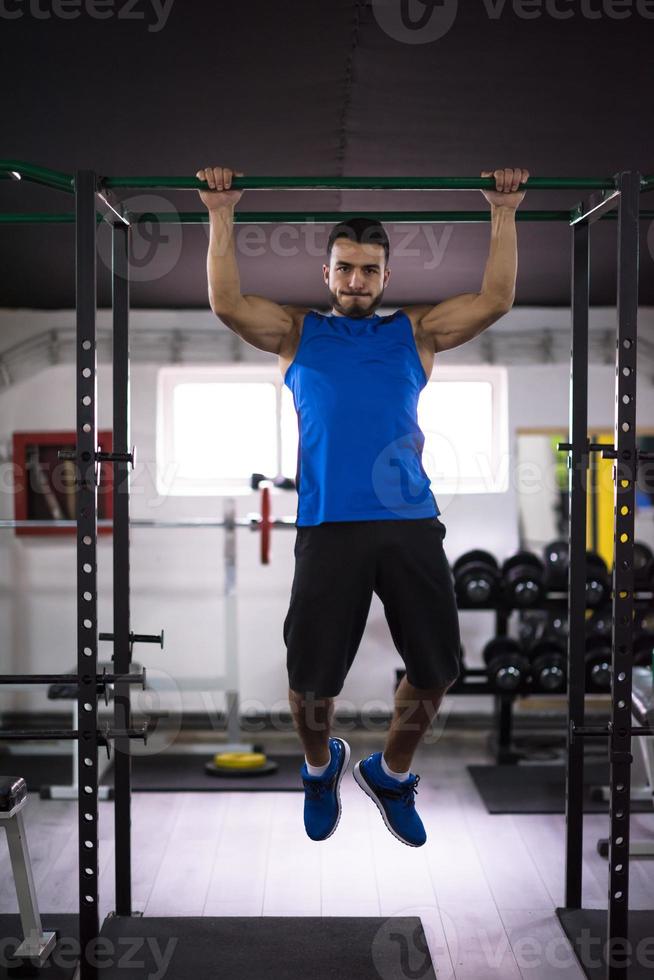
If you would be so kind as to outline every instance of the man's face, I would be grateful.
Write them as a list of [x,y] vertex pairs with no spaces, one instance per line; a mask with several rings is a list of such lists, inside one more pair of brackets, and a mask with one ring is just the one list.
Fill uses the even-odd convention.
[[353,242],[344,237],[336,240],[333,244],[329,266],[323,264],[323,277],[329,291],[334,313],[353,318],[369,317],[381,303],[384,291],[390,275],[390,269],[386,267],[384,249],[382,245]]

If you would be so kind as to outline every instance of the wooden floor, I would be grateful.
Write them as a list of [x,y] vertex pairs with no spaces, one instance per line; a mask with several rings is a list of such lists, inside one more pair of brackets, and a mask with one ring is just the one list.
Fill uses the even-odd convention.
[[[552,910],[563,903],[564,817],[537,815],[488,815],[466,771],[466,764],[490,762],[481,735],[455,733],[419,750],[412,768],[422,776],[416,803],[428,833],[427,845],[416,850],[401,844],[388,833],[377,811],[348,773],[342,784],[343,815],[335,836],[322,844],[309,841],[302,826],[302,793],[239,793],[133,794],[133,906],[148,915],[421,916],[439,979],[480,980],[520,978],[570,980],[583,977]],[[41,910],[77,911],[76,804],[32,799],[26,811],[29,844]],[[595,852],[596,839],[607,834],[608,818],[589,814],[585,820],[584,907],[606,908],[607,864]],[[100,803],[101,916],[113,908],[113,804]],[[630,908],[654,908],[654,860],[631,860]],[[0,837],[0,912],[16,912],[5,834]],[[349,734],[354,761],[381,746],[378,736]],[[632,838],[654,835],[654,813],[632,816]]]

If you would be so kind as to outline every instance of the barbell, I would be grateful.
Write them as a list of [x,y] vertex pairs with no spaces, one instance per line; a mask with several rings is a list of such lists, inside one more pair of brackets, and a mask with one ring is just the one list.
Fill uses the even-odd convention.
[[[136,518],[129,521],[129,526],[137,528],[218,528],[249,527],[251,531],[261,531],[260,559],[262,564],[270,564],[271,534],[273,529],[296,529],[296,519],[292,517],[273,518],[272,514],[270,492],[270,486],[261,486],[261,513],[233,519],[193,518],[170,520]],[[38,529],[59,528],[76,529],[77,520],[54,519],[50,520],[40,519],[8,520],[0,520],[0,528],[34,528]],[[114,526],[114,521],[109,519],[98,519],[97,528]]]

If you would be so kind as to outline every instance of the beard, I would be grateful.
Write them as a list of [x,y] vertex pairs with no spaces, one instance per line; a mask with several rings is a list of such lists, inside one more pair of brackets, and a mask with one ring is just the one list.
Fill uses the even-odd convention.
[[336,293],[328,288],[329,294],[333,309],[337,310],[340,314],[353,319],[365,318],[373,314],[375,310],[380,306],[384,293],[383,288],[380,293],[374,296],[368,294],[355,298],[348,296],[343,297],[346,305],[340,302]]

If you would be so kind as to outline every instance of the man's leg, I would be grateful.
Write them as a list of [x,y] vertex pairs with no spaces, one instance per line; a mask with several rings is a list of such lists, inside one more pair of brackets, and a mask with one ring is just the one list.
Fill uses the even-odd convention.
[[[318,768],[330,762],[329,738],[335,698],[341,690],[363,635],[372,598],[375,577],[374,530],[373,522],[327,522],[320,525],[299,527],[295,550],[295,569],[290,602],[283,633],[286,646],[290,705],[293,718],[309,765]],[[322,693],[332,691],[333,697]]]
[[301,694],[289,688],[289,702],[296,729],[305,749],[305,755],[309,765],[317,767],[323,766],[329,763],[331,757],[328,742],[334,706],[334,699],[330,697],[326,698],[316,698],[312,696]]
[[[395,646],[404,661],[406,673],[395,693],[395,708],[383,755],[386,764],[393,772],[402,773],[409,771],[416,748],[435,717],[444,695],[460,674],[460,638],[457,607],[451,575],[443,545],[446,527],[436,518],[389,522],[386,548],[379,563],[375,589],[382,601]],[[408,682],[407,675],[422,686],[417,687]]]
[[435,717],[444,695],[450,685],[441,688],[421,689],[412,686],[404,675],[396,691],[394,711],[383,754],[387,766],[394,772],[400,773],[409,771],[415,750]]

